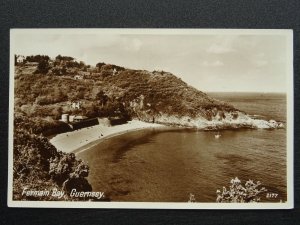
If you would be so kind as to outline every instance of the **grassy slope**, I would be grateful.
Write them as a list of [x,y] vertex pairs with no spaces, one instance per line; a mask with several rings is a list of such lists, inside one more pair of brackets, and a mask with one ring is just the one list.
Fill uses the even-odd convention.
[[[56,120],[62,112],[72,113],[66,102],[73,100],[79,100],[83,102],[83,111],[78,112],[84,114],[96,108],[100,110],[102,109],[97,100],[96,94],[102,90],[109,98],[109,103],[123,103],[130,116],[135,117],[138,111],[151,115],[162,114],[193,117],[200,116],[206,118],[210,117],[208,111],[214,108],[220,110],[229,111],[236,110],[230,105],[212,98],[200,91],[188,85],[179,78],[170,73],[162,72],[152,72],[137,70],[124,69],[113,75],[111,69],[103,69],[98,73],[92,74],[88,76],[83,80],[75,80],[70,76],[57,76],[50,74],[46,75],[25,73],[18,68],[16,71],[17,75],[15,81],[15,104],[19,111],[28,115],[26,116],[43,117],[50,116]],[[136,110],[133,111],[130,105],[133,101],[140,102],[143,95],[143,105]]]
[[225,103],[212,98],[200,91],[188,85],[179,78],[170,73],[162,72],[151,72],[135,70],[125,70],[114,76],[110,76],[104,79],[106,85],[114,84],[122,89],[125,93],[124,95],[125,101],[131,101],[141,95],[144,95],[144,105],[151,104],[150,109],[171,115],[175,114],[181,116],[194,116],[198,114],[205,116],[204,111],[215,107],[222,110],[233,110],[233,107]]

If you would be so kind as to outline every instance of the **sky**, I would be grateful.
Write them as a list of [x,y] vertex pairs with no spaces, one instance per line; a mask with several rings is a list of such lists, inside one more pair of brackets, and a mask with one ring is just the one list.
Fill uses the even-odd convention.
[[261,34],[237,32],[193,33],[183,32],[171,33],[165,32],[161,33],[155,32],[151,33],[109,32],[98,30],[91,32],[78,31],[70,32],[57,31],[53,32],[41,32],[37,30],[25,30],[25,32],[15,32],[12,39],[14,54],[27,55],[43,54],[52,57],[59,55],[71,56],[78,60],[94,66],[99,62],[113,64],[133,69],[160,70],[168,71],[179,77],[190,85],[202,91],[213,92],[285,92],[287,83],[287,72],[291,63],[287,60],[290,53],[287,47],[287,36],[280,34],[271,34],[265,33]]

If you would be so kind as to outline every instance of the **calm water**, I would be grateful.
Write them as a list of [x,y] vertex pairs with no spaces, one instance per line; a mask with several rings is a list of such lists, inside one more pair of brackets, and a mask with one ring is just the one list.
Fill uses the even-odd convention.
[[[207,132],[187,129],[159,130],[149,129],[125,134],[100,143],[90,149],[79,154],[78,156],[88,162],[90,166],[89,180],[93,187],[94,191],[103,191],[113,201],[187,202],[189,193],[194,193],[197,202],[215,202],[216,196],[216,190],[229,185],[229,180],[237,176],[244,182],[249,179],[260,180],[268,190],[279,194],[277,201],[286,199],[286,129],[274,130],[229,130],[221,132],[222,136],[219,140],[214,138],[214,132]],[[286,122],[285,110],[285,96],[276,94],[235,94],[213,93],[212,96],[229,102],[238,108],[250,113]]]

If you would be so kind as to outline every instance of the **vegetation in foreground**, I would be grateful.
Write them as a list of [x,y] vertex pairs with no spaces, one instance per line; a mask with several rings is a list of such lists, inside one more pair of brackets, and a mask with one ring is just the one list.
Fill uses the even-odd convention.
[[264,187],[261,187],[261,182],[258,182],[260,181],[254,182],[253,180],[249,180],[244,184],[246,185],[242,185],[241,181],[236,177],[236,178],[231,180],[230,183],[231,184],[227,190],[224,186],[222,190],[223,191],[217,190],[216,195],[217,193],[217,197],[216,201],[219,203],[247,203],[260,202],[261,200],[261,194],[266,192],[268,190]]
[[[50,144],[47,138],[41,135],[35,134],[21,127],[20,124],[25,123],[24,118],[17,118],[16,120],[19,124],[15,123],[14,132],[13,165],[13,200],[59,200],[50,196],[28,196],[23,193],[24,190],[51,190],[55,189],[69,193],[74,188],[80,191],[90,191],[93,189],[86,179],[89,172],[89,167],[82,161],[77,159],[73,153],[67,154],[69,153],[58,152],[54,146]],[[62,200],[71,200],[68,195],[64,195]]]

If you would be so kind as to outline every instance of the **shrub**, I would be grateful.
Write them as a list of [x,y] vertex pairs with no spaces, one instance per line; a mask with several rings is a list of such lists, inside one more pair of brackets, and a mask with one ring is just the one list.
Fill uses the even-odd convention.
[[47,105],[52,103],[52,99],[50,97],[46,96],[38,96],[35,101],[36,104],[41,105]]
[[49,64],[47,60],[43,60],[39,62],[37,69],[35,72],[36,73],[47,74],[47,73],[50,68]]
[[80,160],[76,160],[75,153],[66,154],[61,152],[54,158],[50,158],[49,174],[55,182],[61,186],[65,191],[70,192],[74,188],[80,191],[92,191],[91,185],[85,180],[89,173],[89,168],[84,162]]
[[[24,188],[31,189],[36,189],[40,190],[57,188],[58,189],[62,189],[68,192],[74,188],[80,191],[90,191],[93,189],[86,179],[89,172],[89,167],[82,161],[77,159],[73,153],[68,153],[58,152],[54,146],[49,143],[48,139],[40,135],[36,135],[19,126],[15,126],[14,131],[13,167],[13,198],[16,200],[24,199],[31,200],[56,200],[46,197],[39,197],[27,196],[22,194]],[[14,122],[18,122],[22,121],[20,120]]]
[[191,193],[189,194],[189,198],[188,202],[191,203],[195,203],[196,202],[195,195]]
[[51,58],[49,56],[45,55],[33,55],[31,56],[27,56],[26,59],[27,62],[36,62],[47,61]]
[[258,180],[256,183],[252,180],[248,180],[243,187],[242,183],[237,177],[229,182],[232,184],[229,186],[229,190],[227,190],[224,186],[222,192],[219,190],[217,190],[217,197],[216,201],[220,203],[243,203],[256,202],[260,202],[260,194],[267,191],[266,187],[261,187],[260,188],[261,184]]

